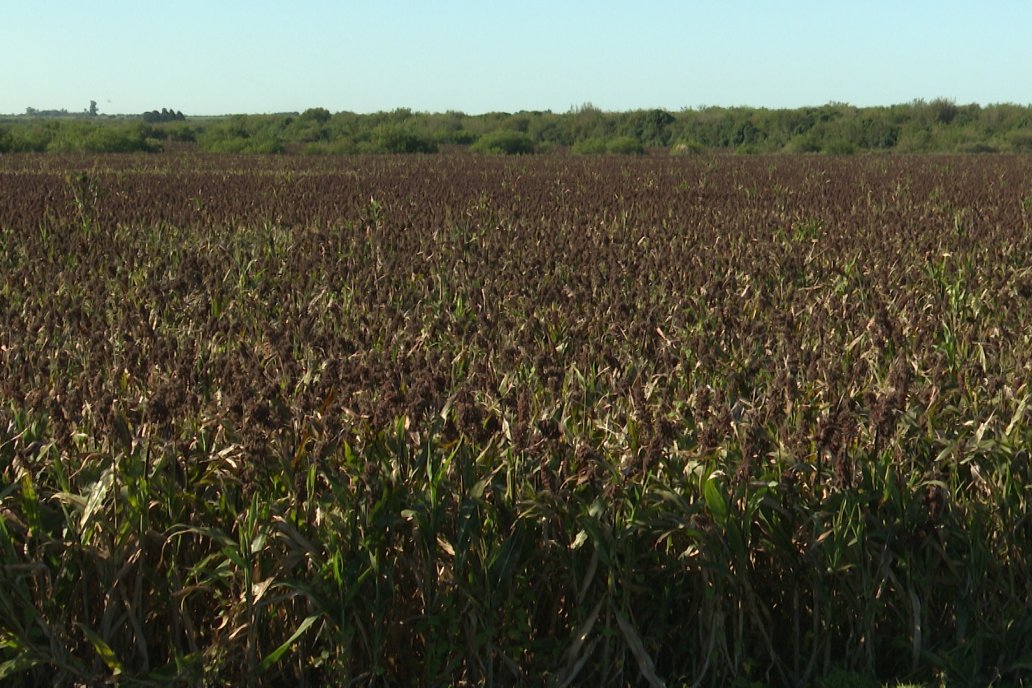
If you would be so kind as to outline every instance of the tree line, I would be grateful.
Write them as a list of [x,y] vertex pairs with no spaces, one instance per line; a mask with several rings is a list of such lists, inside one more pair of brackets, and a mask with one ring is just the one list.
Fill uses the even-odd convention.
[[332,154],[393,153],[428,153],[465,148],[478,152],[514,154],[565,152],[577,154],[638,154],[649,153],[692,154],[709,152],[848,154],[866,152],[1032,152],[1032,107],[1012,104],[962,105],[942,98],[881,107],[858,107],[843,103],[791,109],[740,107],[706,107],[676,111],[657,109],[611,112],[587,104],[562,113],[546,111],[497,112],[473,115],[460,112],[426,113],[405,109],[367,114],[312,108],[300,113],[192,118],[170,109],[155,110],[136,117],[71,120],[22,117],[0,120],[0,152],[130,152],[190,148],[207,152]]

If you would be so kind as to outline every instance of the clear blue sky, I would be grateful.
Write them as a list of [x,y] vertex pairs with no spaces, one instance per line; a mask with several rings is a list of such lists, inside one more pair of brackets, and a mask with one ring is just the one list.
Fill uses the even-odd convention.
[[167,0],[163,2],[51,0],[44,2],[0,0],[0,113],[22,113],[25,108],[83,110],[95,98],[102,113],[136,113],[168,106],[190,115],[298,111],[311,107],[367,112],[405,107],[421,111],[461,110],[467,113],[545,109],[561,112],[588,102],[608,111],[660,107],[672,110],[703,105],[793,107],[838,101],[861,105],[885,105],[943,96],[964,103],[1032,103],[1032,1],[1026,0],[813,0],[593,0],[441,0],[283,1]]

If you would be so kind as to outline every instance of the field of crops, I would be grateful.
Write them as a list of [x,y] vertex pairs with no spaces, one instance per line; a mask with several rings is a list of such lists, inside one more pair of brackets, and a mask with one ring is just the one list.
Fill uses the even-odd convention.
[[1024,686],[1032,669],[1032,389],[1032,159],[1018,156],[902,157],[497,158],[455,154],[429,157],[0,157],[0,680],[34,684],[219,685],[532,685],[867,686],[904,679],[926,684]]

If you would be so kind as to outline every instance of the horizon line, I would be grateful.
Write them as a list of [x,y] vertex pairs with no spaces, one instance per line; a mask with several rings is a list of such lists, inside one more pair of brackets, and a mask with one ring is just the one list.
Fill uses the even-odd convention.
[[[402,105],[390,109],[364,110],[332,109],[322,105],[315,105],[299,110],[260,111],[183,114],[187,117],[212,118],[242,116],[282,116],[299,115],[309,110],[324,109],[333,115],[344,114],[367,116],[408,111],[414,115],[459,115],[469,117],[478,117],[491,115],[538,114],[553,114],[564,115],[593,110],[606,114],[619,114],[658,110],[672,113],[679,112],[703,112],[709,110],[743,110],[786,111],[830,107],[843,107],[857,109],[885,109],[935,103],[944,101],[959,107],[976,106],[982,108],[1010,106],[1032,108],[1032,102],[999,101],[958,103],[954,98],[939,96],[930,99],[918,97],[908,101],[870,105],[857,105],[847,101],[830,100],[823,103],[792,106],[776,106],[743,104],[731,105],[706,104],[686,105],[675,108],[660,106],[641,106],[624,109],[608,109],[596,106],[590,100],[578,105],[571,105],[565,112],[551,109],[488,110],[473,112],[458,109],[424,110]],[[80,111],[63,108],[36,108],[28,105],[25,112],[0,113],[0,117],[80,117],[95,118],[138,117],[149,112],[160,112],[156,108],[139,112],[91,113],[86,109]],[[174,112],[183,112],[177,108]]]

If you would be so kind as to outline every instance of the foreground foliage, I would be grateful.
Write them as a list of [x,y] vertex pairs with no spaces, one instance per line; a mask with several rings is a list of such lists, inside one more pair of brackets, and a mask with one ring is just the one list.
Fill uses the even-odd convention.
[[1019,686],[1032,665],[1029,374],[1032,363],[1032,162],[1023,158],[766,159],[514,159],[443,156],[432,158],[271,159],[203,158],[8,159],[0,175],[0,312],[0,677],[31,683],[171,683],[679,685],[837,685],[847,676]]

